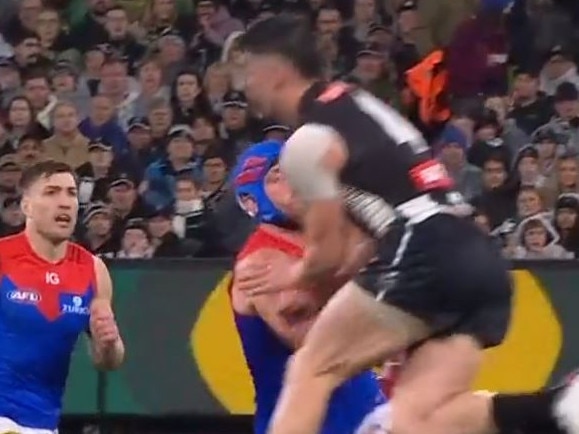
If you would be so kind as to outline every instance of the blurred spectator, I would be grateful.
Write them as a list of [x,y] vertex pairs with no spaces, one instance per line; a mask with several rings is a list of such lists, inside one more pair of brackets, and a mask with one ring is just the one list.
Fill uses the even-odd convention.
[[154,250],[151,237],[145,222],[141,217],[137,219],[130,219],[123,229],[121,239],[121,249],[116,253],[115,257],[119,259],[142,259],[153,258]]
[[226,191],[226,182],[228,170],[227,160],[220,151],[219,149],[211,149],[204,155],[203,170],[203,177],[202,194],[205,200],[207,206],[210,210],[214,210]]
[[539,93],[539,87],[538,76],[531,70],[520,69],[516,71],[512,95],[511,95],[513,106],[508,116],[513,119],[518,127],[529,136],[541,126],[547,123],[553,115],[553,110],[550,102]]
[[106,12],[104,19],[104,26],[107,36],[102,42],[107,44],[117,53],[126,60],[130,71],[134,72],[138,61],[140,60],[145,53],[145,47],[136,41],[135,37],[129,33],[129,21],[126,10],[120,5],[110,7]]
[[[221,111],[223,99],[229,89],[231,81],[231,78],[229,70],[226,64],[220,62],[216,62],[208,67],[204,79],[203,86],[206,92],[207,99],[214,113],[220,113]],[[207,109],[205,114],[208,114]]]
[[559,239],[557,233],[547,218],[541,215],[534,215],[526,219],[519,225],[515,237],[517,244],[512,257],[514,259],[569,259],[573,258],[573,254],[567,251],[557,243]]
[[536,148],[531,145],[528,145],[520,150],[516,157],[514,165],[515,174],[520,188],[527,187],[542,187],[545,183],[546,178],[541,173],[539,169],[539,153]]
[[262,132],[264,136],[264,140],[273,140],[283,142],[288,139],[291,134],[291,130],[288,126],[278,123],[269,121],[271,122],[265,122]]
[[84,247],[97,256],[109,258],[114,257],[120,248],[118,239],[113,236],[113,216],[109,206],[103,202],[94,202],[89,205],[84,213],[83,224],[86,229],[81,238],[81,243]]
[[75,169],[88,162],[89,158],[89,149],[88,151],[89,140],[78,129],[79,121],[76,106],[70,102],[63,101],[56,103],[52,113],[52,123],[54,127],[54,134],[49,138],[44,141],[43,145],[46,158],[67,163]]
[[82,120],[79,125],[79,131],[87,138],[93,140],[103,140],[112,145],[116,156],[123,156],[127,151],[127,139],[123,128],[117,123],[113,101],[109,97],[102,95],[96,95],[91,100],[89,113],[88,117]]
[[151,244],[154,250],[153,257],[181,257],[186,255],[184,247],[181,241],[174,231],[172,225],[174,214],[173,206],[168,206],[153,210],[149,212],[147,220],[147,226],[151,240]]
[[110,203],[113,214],[113,236],[117,236],[122,233],[123,229],[131,219],[142,218],[146,215],[146,207],[142,199],[138,194],[135,183],[129,174],[123,172],[112,175],[109,181],[108,188],[107,198]]
[[4,201],[6,198],[18,196],[18,185],[22,173],[22,169],[15,154],[6,154],[0,158],[0,201]]
[[544,188],[545,199],[548,206],[553,207],[560,194],[567,193],[579,193],[579,167],[577,155],[573,153],[574,154],[565,154],[559,157],[556,162],[554,168],[555,169],[552,175],[548,180]]
[[448,125],[443,132],[435,149],[435,154],[440,161],[444,164],[448,172],[453,179],[457,189],[463,196],[465,200],[469,201],[481,193],[481,170],[475,166],[468,163],[466,159],[466,153],[468,146],[466,135],[456,126]]
[[153,163],[146,169],[143,181],[139,189],[148,204],[156,209],[168,206],[174,202],[175,198],[175,189],[176,177],[180,175],[186,174],[192,178],[199,176],[199,167],[193,162],[194,154],[194,141],[192,129],[185,125],[177,125],[170,130],[168,135],[169,141],[167,148],[167,157],[160,159]]
[[147,117],[150,124],[152,140],[152,147],[160,149],[165,149],[167,142],[167,135],[173,123],[172,112],[169,102],[162,98],[156,98],[151,101],[148,112]]
[[0,236],[5,236],[12,235],[21,231],[24,227],[25,217],[21,210],[19,197],[8,197],[4,199],[0,213]]
[[567,193],[560,195],[555,205],[554,222],[554,226],[559,236],[559,244],[568,251],[573,253],[577,259],[579,252],[579,223],[578,219],[579,209],[579,196]]
[[134,103],[135,105],[135,116],[142,117],[147,115],[149,106],[151,102],[154,98],[169,98],[169,89],[163,85],[163,73],[160,65],[158,61],[155,57],[147,57],[139,63],[137,74],[138,81],[140,92]]
[[25,96],[20,96],[14,98],[8,102],[7,109],[6,136],[11,145],[13,151],[15,150],[17,143],[25,134],[34,135],[41,138],[48,138],[48,131],[34,119],[34,110],[29,100]]
[[472,98],[482,94],[505,94],[507,87],[507,76],[508,44],[502,8],[499,2],[486,2],[482,1],[475,16],[468,19],[459,26],[451,41],[448,52],[449,84],[452,95],[459,98]]
[[64,27],[59,14],[57,10],[46,6],[38,15],[37,20],[37,25],[35,30],[38,35],[40,44],[40,52],[42,56],[51,61],[55,61],[57,57],[73,47],[68,34],[64,31]]
[[121,154],[117,152],[116,157],[119,165],[125,168],[135,174],[139,182],[142,180],[146,168],[152,163],[162,157],[164,150],[157,147],[153,146],[153,140],[151,132],[151,128],[148,119],[144,117],[135,117],[130,120],[127,131],[128,145],[128,151]]
[[474,136],[474,142],[468,151],[468,162],[480,168],[490,155],[500,155],[509,167],[512,160],[512,152],[501,137],[502,127],[499,121],[497,114],[494,110],[485,109],[477,119],[473,130]]
[[211,216],[205,205],[201,189],[200,184],[188,176],[184,175],[180,175],[176,181],[175,194],[176,198],[175,205],[175,215],[173,218],[173,230],[175,234],[181,238],[198,241],[200,244],[205,246],[213,241],[209,237],[211,234],[208,227]]
[[0,56],[0,107],[5,107],[7,102],[19,92],[21,84],[21,74],[13,58]]
[[482,193],[471,201],[476,209],[481,209],[485,210],[489,219],[490,225],[493,229],[509,218],[515,215],[515,199],[512,188],[507,183],[509,173],[507,164],[500,155],[492,155],[485,160],[482,166]]
[[522,220],[526,218],[540,213],[545,211],[544,203],[539,190],[532,186],[524,186],[519,189],[516,201],[517,210],[516,219]]
[[78,77],[78,73],[73,65],[67,61],[60,61],[55,64],[52,70],[51,79],[51,86],[54,91],[55,97],[59,100],[65,100],[74,103],[81,117],[86,116],[90,110],[90,92],[85,83],[79,81]]
[[234,32],[226,40],[222,50],[221,61],[226,64],[230,74],[231,74],[231,80],[230,85],[232,90],[241,91],[245,89],[244,55],[240,48],[239,39],[243,33],[241,32]]
[[38,136],[32,135],[24,135],[18,140],[16,148],[16,154],[20,166],[25,169],[41,161],[43,157],[43,151],[42,140]]
[[230,91],[224,97],[222,105],[222,121],[219,134],[224,143],[225,150],[229,153],[229,162],[233,157],[241,152],[256,139],[254,128],[248,107],[247,99],[242,92],[234,91]]
[[136,110],[135,103],[138,97],[138,92],[130,87],[130,78],[128,74],[128,64],[126,58],[113,55],[105,60],[101,68],[100,78],[99,93],[111,100],[116,110],[116,118],[120,125],[125,128],[128,124],[128,120],[135,115]]
[[106,20],[105,16],[108,9],[110,9],[114,4],[113,0],[87,0],[88,9],[85,15],[71,30],[71,38],[74,42],[76,47],[81,53],[87,51],[90,47],[102,42],[106,37],[106,32],[104,28],[104,24]]
[[114,156],[112,146],[101,139],[97,141],[90,141],[88,144],[88,161],[77,168],[76,172],[78,177],[79,189],[79,203],[83,206],[96,201],[104,202],[108,193],[109,181],[114,172],[113,163]]
[[173,123],[190,125],[198,115],[206,115],[212,112],[211,107],[203,90],[201,76],[193,70],[183,70],[178,73],[175,78],[174,84],[171,89],[171,103],[173,111]]
[[42,127],[48,130],[52,127],[51,120],[52,111],[57,103],[57,98],[52,92],[50,85],[50,81],[47,74],[40,70],[32,70],[24,76],[23,82],[24,96],[30,101],[35,117],[35,121],[39,123]]
[[541,73],[540,80],[540,90],[549,96],[555,95],[558,87],[563,83],[570,83],[579,88],[579,77],[577,73],[577,68],[573,61],[572,56],[562,45],[556,45],[549,50],[545,60]]
[[14,42],[14,60],[16,64],[23,72],[29,68],[33,67],[41,69],[48,69],[50,66],[50,60],[41,54],[41,48],[39,36],[34,32],[27,31],[18,34]]
[[41,0],[21,0],[18,4],[17,14],[10,20],[2,31],[8,42],[14,45],[19,35],[28,32],[35,32],[38,24],[38,17],[42,10],[43,6]]
[[189,40],[191,36],[191,25],[189,21],[192,17],[180,16],[176,6],[175,0],[149,0],[145,2],[143,14],[139,23],[135,23],[134,27],[137,29],[137,33],[142,35],[147,42],[152,42],[156,40],[165,29],[173,29],[186,40]]

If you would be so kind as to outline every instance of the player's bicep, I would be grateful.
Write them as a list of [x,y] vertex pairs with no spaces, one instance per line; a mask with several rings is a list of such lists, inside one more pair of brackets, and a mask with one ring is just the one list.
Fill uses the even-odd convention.
[[292,187],[301,197],[307,201],[331,200],[339,197],[340,190],[339,185],[339,173],[344,166],[348,157],[346,147],[339,133],[330,126],[319,124],[305,124],[294,132],[285,145],[280,160],[280,166]]

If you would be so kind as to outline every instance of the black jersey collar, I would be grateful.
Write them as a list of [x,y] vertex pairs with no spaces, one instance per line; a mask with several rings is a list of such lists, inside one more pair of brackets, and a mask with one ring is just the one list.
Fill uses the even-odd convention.
[[314,105],[316,100],[322,93],[326,88],[328,83],[324,81],[317,81],[311,85],[309,89],[304,93],[300,101],[298,111],[300,119],[300,124],[303,123],[305,117]]

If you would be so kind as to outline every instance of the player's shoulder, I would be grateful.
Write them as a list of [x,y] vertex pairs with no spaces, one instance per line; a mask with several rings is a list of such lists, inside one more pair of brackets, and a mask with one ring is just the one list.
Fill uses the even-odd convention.
[[4,262],[13,258],[14,259],[27,253],[28,251],[26,241],[23,232],[7,236],[0,238],[0,259]]
[[93,254],[85,248],[79,244],[74,242],[69,242],[68,252],[67,257],[67,261],[73,264],[78,265],[87,265],[94,264],[95,258]]
[[320,92],[311,105],[307,113],[306,121],[321,122],[325,121],[331,123],[336,121],[336,117],[346,116],[356,110],[356,106],[354,103],[353,96],[355,91],[349,84],[337,81],[329,84]]
[[301,257],[303,254],[303,244],[297,238],[295,239],[285,236],[274,228],[264,225],[260,225],[248,238],[236,258],[238,262],[246,258],[251,257],[253,261],[257,261],[264,257],[267,259],[272,252],[282,253],[290,256]]

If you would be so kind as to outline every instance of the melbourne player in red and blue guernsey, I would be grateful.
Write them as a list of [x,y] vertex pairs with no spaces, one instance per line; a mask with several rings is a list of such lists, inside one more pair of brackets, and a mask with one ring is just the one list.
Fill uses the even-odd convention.
[[72,351],[80,335],[86,331],[90,337],[92,359],[97,367],[103,369],[116,369],[124,360],[124,346],[118,330],[111,306],[112,284],[109,273],[103,262],[81,247],[69,241],[76,225],[78,209],[77,185],[72,168],[62,162],[46,161],[29,168],[23,173],[21,181],[22,200],[21,206],[26,218],[26,227],[22,233],[0,240],[0,432],[16,432],[24,434],[49,434],[57,430]]

